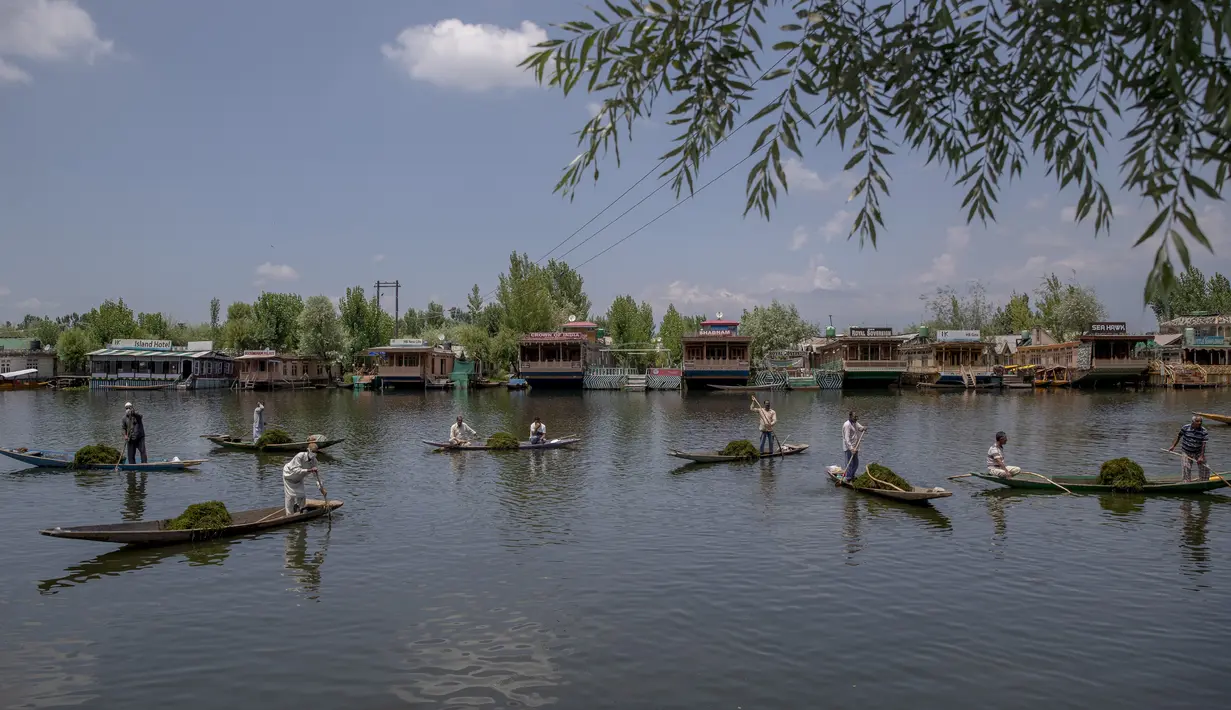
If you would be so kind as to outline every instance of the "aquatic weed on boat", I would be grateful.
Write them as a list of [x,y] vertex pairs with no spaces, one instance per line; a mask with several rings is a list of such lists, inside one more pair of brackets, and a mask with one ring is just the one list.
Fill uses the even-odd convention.
[[1139,492],[1143,491],[1148,482],[1144,474],[1143,468],[1133,460],[1125,457],[1105,461],[1100,468],[1096,481],[1099,484],[1112,486],[1117,492]]
[[169,530],[191,530],[195,529],[210,530],[220,530],[232,524],[232,518],[225,506],[221,501],[209,501],[204,503],[192,504],[179,516],[169,521],[163,528]]
[[97,444],[84,446],[75,453],[73,461],[73,469],[85,469],[97,464],[116,465],[121,459],[121,452],[105,444]]
[[497,450],[515,450],[520,447],[520,443],[518,439],[511,434],[504,432],[495,432],[487,439],[486,444],[489,448]]
[[722,456],[732,456],[747,460],[754,460],[760,457],[760,453],[756,446],[748,439],[730,441],[720,452]]
[[264,432],[256,442],[256,446],[262,448],[268,445],[274,445],[292,443],[292,438],[288,433],[281,429],[274,428]]
[[[852,481],[851,485],[858,488],[871,488],[885,490],[897,490],[892,486],[896,486],[903,491],[912,491],[914,486],[888,468],[879,464],[873,463],[868,465],[867,470]],[[885,485],[881,482],[887,483],[893,485]]]

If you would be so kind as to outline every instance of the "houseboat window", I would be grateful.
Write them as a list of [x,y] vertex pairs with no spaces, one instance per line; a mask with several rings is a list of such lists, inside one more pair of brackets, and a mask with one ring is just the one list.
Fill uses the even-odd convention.
[[726,359],[727,348],[726,344],[706,344],[706,360],[722,360]]
[[526,362],[535,362],[539,361],[539,347],[536,345],[527,345],[521,347],[521,361]]
[[576,345],[569,348],[569,357],[570,361],[577,362],[581,360],[581,345]]
[[731,345],[729,347],[730,359],[737,360],[742,360],[747,359],[747,351],[745,346],[741,345]]
[[0,362],[0,373],[6,373],[10,371],[10,364],[7,359]]
[[699,345],[688,345],[686,349],[686,359],[691,360],[699,360],[703,358],[703,346]]
[[316,368],[316,374],[319,376],[323,374],[323,366],[319,363],[317,363]]
[[35,359],[31,359],[26,361],[26,369],[38,369],[38,361]]
[[298,376],[298,363],[292,361],[291,366],[291,376]]
[[432,357],[434,358],[431,358],[430,371],[431,374],[436,374],[436,358]]

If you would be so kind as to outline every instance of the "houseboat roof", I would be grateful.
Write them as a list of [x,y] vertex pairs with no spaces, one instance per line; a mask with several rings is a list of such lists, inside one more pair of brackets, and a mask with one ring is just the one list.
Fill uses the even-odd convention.
[[561,341],[578,342],[584,342],[588,340],[587,333],[567,331],[556,331],[554,332],[538,332],[526,333],[519,338],[519,342],[557,342]]
[[435,350],[452,353],[453,349],[441,343],[430,343],[425,340],[410,340],[408,339],[401,342],[393,341],[386,345],[374,347],[370,349],[369,355],[380,354],[386,351],[408,351],[421,352]]
[[1173,333],[1169,334],[1157,334],[1152,337],[1156,345],[1164,347],[1174,344],[1183,337],[1183,333]]
[[278,353],[275,351],[245,351],[242,355],[235,357],[236,360],[267,360],[271,359],[290,360],[314,360],[323,359],[316,356],[308,355],[302,355],[295,353]]
[[1083,334],[1078,339],[1083,342],[1111,341],[1148,342],[1156,337],[1150,334],[1126,334],[1122,333],[1116,334]]
[[159,359],[195,359],[209,357],[231,359],[230,355],[217,351],[209,350],[199,351],[177,350],[116,349],[104,348],[87,353],[91,357],[141,357]]
[[750,342],[753,338],[750,336],[737,334],[735,331],[711,331],[703,333],[694,333],[682,336],[682,340],[716,340],[726,342]]
[[737,326],[741,323],[738,321],[722,319],[709,319],[701,322],[701,326]]
[[597,328],[599,327],[597,323],[586,321],[577,321],[568,323],[562,324],[561,328]]
[[1074,347],[1079,345],[1081,341],[1067,341],[1065,342],[1050,343],[1034,345],[1019,345],[1017,348],[1018,351],[1029,351],[1053,348]]
[[1197,315],[1190,315],[1180,316],[1159,324],[1162,327],[1187,327],[1211,325],[1231,325],[1231,315],[1217,314],[1205,314]]

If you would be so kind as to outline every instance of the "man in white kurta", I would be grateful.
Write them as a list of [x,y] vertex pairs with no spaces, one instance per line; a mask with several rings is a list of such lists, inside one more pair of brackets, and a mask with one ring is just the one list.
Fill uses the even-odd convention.
[[544,424],[539,417],[535,417],[530,428],[530,444],[540,444],[545,441],[546,429]]
[[455,424],[452,425],[450,431],[450,444],[455,446],[468,444],[469,442],[467,435],[477,435],[477,432],[465,423],[462,416],[458,416]]
[[264,402],[259,402],[254,411],[253,427],[252,432],[252,439],[255,443],[263,434],[265,429]]
[[306,507],[306,494],[303,480],[310,475],[315,477],[317,485],[322,497],[327,497],[318,469],[316,453],[318,448],[314,437],[310,437],[307,451],[296,454],[283,468],[284,494],[285,492],[284,505],[286,514],[290,515],[304,511]]

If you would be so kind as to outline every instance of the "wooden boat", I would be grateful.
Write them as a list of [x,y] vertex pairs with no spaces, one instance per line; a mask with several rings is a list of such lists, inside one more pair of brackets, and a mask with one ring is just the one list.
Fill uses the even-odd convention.
[[[281,444],[270,444],[260,448],[251,440],[243,440],[238,437],[233,437],[229,435],[212,434],[201,436],[217,445],[226,448],[272,453],[279,452],[298,452],[307,451],[309,442],[292,442]],[[317,441],[318,448],[322,450],[343,441],[343,437],[335,439],[325,439]]]
[[55,537],[88,540],[140,546],[169,545],[248,534],[314,519],[342,506],[342,502],[335,500],[324,501],[311,499],[306,501],[307,511],[287,516],[283,506],[263,508],[232,513],[232,524],[219,530],[167,530],[163,528],[171,519],[128,523],[62,527],[39,530],[40,534]]
[[[552,439],[539,444],[532,444],[528,441],[519,442],[519,450],[554,449],[565,448],[582,440],[577,437],[569,437],[571,438]],[[499,449],[492,449],[484,444],[453,445],[447,442],[437,442],[424,440],[423,443],[441,450],[459,451],[501,450]]]
[[[1207,481],[1159,480],[1149,481],[1143,491],[1134,491],[1133,494],[1178,494],[1199,493],[1229,486],[1219,474],[1213,474]],[[1062,491],[1056,486],[1039,478],[1018,475],[1012,478],[1003,478],[983,472],[972,472],[971,476],[1016,489],[1029,490],[1050,490],[1058,493]],[[1113,486],[1095,483],[1097,476],[1051,476],[1052,480],[1073,492],[1098,493],[1111,493],[1116,492]]]
[[1212,413],[1198,412],[1193,412],[1191,413],[1202,418],[1221,423],[1231,425],[1231,416]]
[[845,481],[842,475],[845,469],[836,466],[830,466],[826,473],[837,486],[851,489],[866,494],[911,504],[927,504],[930,500],[952,496],[952,492],[940,489],[912,486],[912,491],[903,491],[856,487]]
[[495,381],[483,379],[479,380],[475,380],[472,385],[477,388],[492,388],[506,386],[507,382]]
[[[75,452],[54,451],[43,449],[16,449],[0,448],[0,454],[35,467],[65,469],[72,468]],[[179,471],[191,469],[208,460],[197,460],[159,461],[144,463],[122,463],[117,466],[120,471]],[[86,470],[104,471],[117,469],[116,464],[91,464]]]
[[[668,451],[669,455],[699,463],[719,463],[750,460],[739,457],[722,455],[720,451],[710,450],[698,450],[688,451],[672,449]],[[779,451],[769,454],[762,455],[759,459],[777,458],[802,453],[810,447],[806,444],[787,444]]]
[[106,389],[120,391],[151,391],[162,390],[172,386],[176,382],[169,382],[169,383],[149,385],[114,385]]
[[505,384],[509,390],[522,390],[527,388],[528,384],[527,380],[520,378],[510,378]]
[[430,389],[447,389],[452,388],[456,383],[450,379],[436,379],[434,380],[430,379],[425,382],[425,388]]
[[781,385],[774,384],[758,385],[725,385],[709,384],[708,387],[724,392],[738,392],[765,391],[781,389]]

